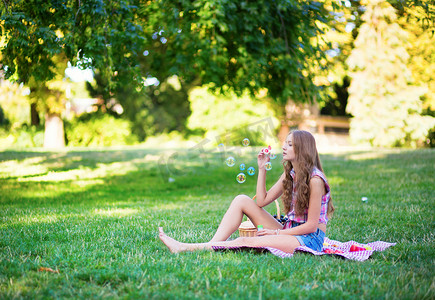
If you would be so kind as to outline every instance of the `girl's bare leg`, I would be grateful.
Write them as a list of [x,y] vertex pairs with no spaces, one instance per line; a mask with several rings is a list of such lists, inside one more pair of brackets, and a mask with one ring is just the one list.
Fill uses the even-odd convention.
[[282,225],[273,218],[268,212],[261,208],[249,197],[245,195],[239,195],[235,197],[223,218],[214,236],[209,242],[225,241],[237,230],[241,223],[244,215],[247,215],[254,224],[256,226],[260,224],[264,226],[264,228],[271,229],[282,229]]
[[169,249],[173,253],[203,250],[213,250],[213,246],[240,247],[246,246],[247,247],[270,247],[278,249],[288,253],[293,253],[296,247],[300,246],[299,241],[294,236],[288,235],[272,235],[257,237],[244,237],[231,241],[223,241],[203,243],[182,243],[175,240],[166,235],[161,227],[159,229],[159,236],[162,241]]
[[209,243],[195,243],[191,244],[187,243],[182,243],[166,235],[163,231],[162,227],[159,227],[159,237],[163,243],[167,246],[172,253],[185,252],[185,251],[206,250],[210,250],[212,249]]

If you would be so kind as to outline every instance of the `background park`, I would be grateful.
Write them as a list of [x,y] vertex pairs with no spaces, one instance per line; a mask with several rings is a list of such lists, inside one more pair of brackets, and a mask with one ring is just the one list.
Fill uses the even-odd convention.
[[[0,11],[0,298],[227,298],[238,299],[290,297],[301,298],[366,298],[435,299],[434,201],[435,127],[435,5],[430,0],[300,1],[131,0],[119,1],[93,0],[63,1],[43,0],[1,0]],[[268,173],[268,188],[282,173],[280,146],[290,128],[308,129],[315,135],[332,192],[336,211],[327,229],[329,239],[367,243],[379,240],[398,244],[361,262],[342,259],[334,255],[315,256],[301,252],[286,260],[270,254],[221,252],[171,254],[158,239],[157,229],[160,225],[174,238],[188,242],[209,240],[229,204],[236,194],[254,195],[257,175],[247,176],[243,184],[236,181],[240,163],[256,167],[256,155],[261,148],[270,144],[277,154]],[[228,168],[225,159],[233,155],[237,165]],[[266,209],[276,214],[274,204]],[[246,137],[250,142],[248,146],[241,145]]]

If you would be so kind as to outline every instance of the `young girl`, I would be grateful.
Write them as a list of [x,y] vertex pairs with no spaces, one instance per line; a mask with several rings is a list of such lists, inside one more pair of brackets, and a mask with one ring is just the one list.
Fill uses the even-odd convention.
[[[322,251],[328,217],[334,210],[330,195],[330,189],[321,165],[314,138],[309,132],[296,130],[288,135],[283,146],[283,156],[284,172],[276,183],[267,192],[266,187],[266,175],[265,164],[269,161],[269,157],[263,153],[259,154],[257,160],[259,169],[256,193],[257,202],[245,195],[239,195],[235,197],[223,218],[213,238],[208,243],[183,243],[175,240],[166,235],[160,226],[159,231],[159,237],[172,253],[187,251],[206,250],[213,250],[213,246],[236,247],[271,247],[290,253],[294,252],[295,248],[304,245],[316,251]],[[258,231],[255,237],[240,237],[234,240],[227,240],[239,227],[245,214],[256,226],[262,224],[264,229]],[[281,196],[289,220],[283,225],[267,212],[263,208],[275,200]]]

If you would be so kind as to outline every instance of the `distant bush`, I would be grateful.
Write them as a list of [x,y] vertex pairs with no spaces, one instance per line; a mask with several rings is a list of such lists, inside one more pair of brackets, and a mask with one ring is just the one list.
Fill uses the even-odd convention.
[[21,127],[16,129],[4,128],[0,128],[0,146],[5,147],[3,148],[12,147],[24,148],[31,147],[42,147],[44,140],[44,131],[43,127],[39,126],[38,127],[32,126],[29,127],[26,123]]
[[0,107],[0,126],[4,126],[9,124],[10,123],[8,119],[7,119],[1,106]]
[[109,114],[97,113],[84,115],[72,121],[66,123],[65,128],[68,146],[106,146],[127,145],[136,143],[137,139],[131,132],[131,123],[126,120],[117,118]]

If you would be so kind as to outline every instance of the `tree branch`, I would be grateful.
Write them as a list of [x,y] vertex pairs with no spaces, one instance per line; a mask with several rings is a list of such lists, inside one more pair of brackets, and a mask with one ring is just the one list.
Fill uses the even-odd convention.
[[76,23],[77,17],[80,11],[81,7],[81,0],[78,0],[78,9],[75,15],[75,18],[74,23]]
[[290,56],[291,56],[290,52],[290,48],[288,42],[288,40],[285,28],[285,24],[282,16],[277,5],[276,4],[277,12],[281,22],[281,26],[284,37],[286,49],[287,54]]
[[6,0],[3,0],[3,2],[6,8],[6,11],[8,11],[8,4]]

